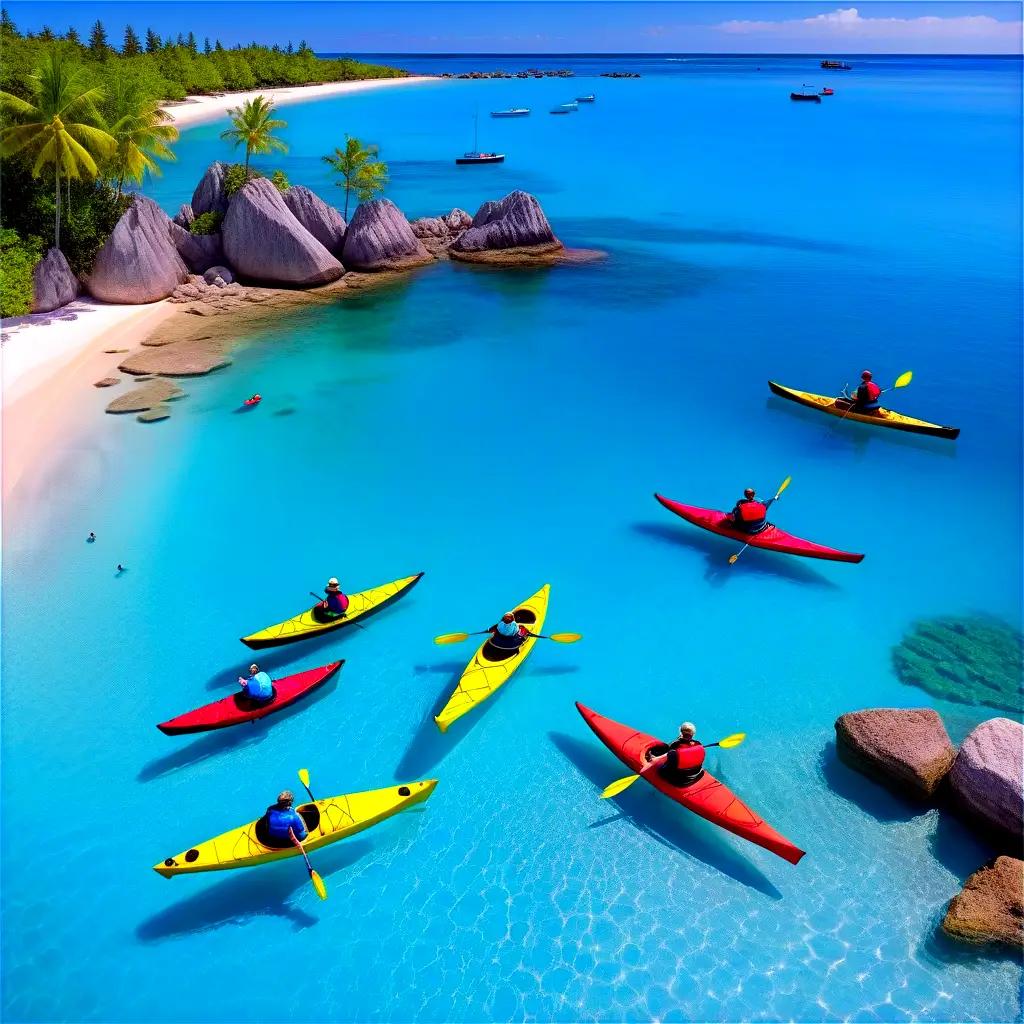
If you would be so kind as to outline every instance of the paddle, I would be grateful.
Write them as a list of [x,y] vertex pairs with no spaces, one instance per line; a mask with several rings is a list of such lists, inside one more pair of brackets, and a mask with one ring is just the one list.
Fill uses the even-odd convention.
[[[441,645],[462,642],[472,636],[490,633],[490,629],[473,633],[453,633],[441,635],[434,638],[434,644]],[[547,635],[534,635],[539,639],[549,639],[559,643],[569,644],[574,643],[582,639],[582,634],[566,632]]]
[[[612,783],[601,792],[601,799],[607,799],[617,795],[625,790],[641,777],[640,774],[634,774],[619,779]],[[740,745],[746,738],[746,733],[737,733],[726,737],[720,741],[703,745],[707,748],[718,746],[728,749]]]
[[310,798],[310,801],[315,803],[315,798],[311,791],[309,784],[310,780],[310,776],[308,770],[303,768],[298,771],[298,777],[306,790]]
[[321,877],[312,867],[305,850],[301,842],[295,835],[294,831],[289,828],[289,834],[292,840],[302,854],[310,879],[317,894],[321,900],[326,900],[328,896],[326,887]]
[[[775,496],[768,501],[765,506],[767,510],[773,502],[779,499],[782,494],[791,482],[792,476],[787,476],[780,486]],[[729,558],[729,564],[734,565],[742,553],[750,546],[750,542],[746,542],[741,549]]]
[[[906,371],[898,377],[891,388],[881,389],[880,394],[892,390],[905,387],[911,383],[913,376],[913,371]],[[840,418],[841,423],[853,409],[855,401],[853,398],[849,399],[850,405]],[[847,388],[844,384],[844,396]]]

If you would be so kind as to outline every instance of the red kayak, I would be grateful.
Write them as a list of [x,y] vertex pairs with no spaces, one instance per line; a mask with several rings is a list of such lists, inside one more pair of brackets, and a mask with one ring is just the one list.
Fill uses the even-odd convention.
[[[805,853],[765,822],[722,783],[705,770],[698,780],[687,786],[676,786],[666,781],[656,771],[643,778],[661,792],[698,815],[736,835],[764,848],[793,864],[797,864]],[[642,733],[605,717],[577,702],[576,706],[583,718],[600,740],[625,764],[636,773],[646,764],[643,755],[647,749],[660,742],[656,737]]]
[[243,407],[252,407],[258,404],[262,401],[262,395],[256,394],[243,402]]
[[717,534],[751,546],[805,557],[859,564],[865,556],[832,548],[796,537],[770,524],[758,534],[747,534],[729,525],[729,518],[725,512],[686,505],[655,493],[657,500],[664,506],[690,523]]
[[157,725],[163,733],[170,735],[204,732],[257,720],[280,710],[295,702],[327,681],[340,669],[344,662],[339,661],[279,679],[273,681],[274,697],[268,704],[257,704],[240,692],[201,707]]

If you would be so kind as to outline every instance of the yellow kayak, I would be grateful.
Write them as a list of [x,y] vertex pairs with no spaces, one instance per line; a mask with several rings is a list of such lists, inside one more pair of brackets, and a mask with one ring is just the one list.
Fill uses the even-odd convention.
[[349,606],[345,615],[339,618],[325,619],[320,615],[320,606],[316,605],[294,617],[241,638],[242,642],[252,649],[261,649],[283,645],[314,637],[344,626],[383,608],[406,592],[420,580],[422,573],[396,580],[349,596]]
[[909,432],[951,439],[959,437],[960,429],[936,424],[900,414],[891,410],[880,408],[873,413],[861,413],[850,411],[850,403],[833,397],[800,391],[769,381],[769,388],[778,396],[812,408],[816,408],[835,416],[863,423]]
[[[296,810],[305,820],[309,834],[302,844],[309,852],[360,832],[428,798],[438,782],[433,779],[365,792],[338,796],[297,806]],[[179,874],[243,868],[300,855],[300,851],[292,843],[282,849],[268,844],[264,817],[192,847],[155,865],[154,870],[168,879]]]
[[[489,638],[481,645],[464,671],[457,686],[444,708],[434,719],[442,733],[456,720],[489,697],[508,681],[529,654],[536,642],[536,638],[530,637],[515,651],[502,650],[493,646]],[[539,591],[515,607],[515,618],[532,632],[539,633],[543,627],[549,599],[550,585],[545,584]]]

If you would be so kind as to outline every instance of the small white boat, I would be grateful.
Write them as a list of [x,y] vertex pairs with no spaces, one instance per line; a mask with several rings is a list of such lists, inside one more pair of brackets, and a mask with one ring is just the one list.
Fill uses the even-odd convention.
[[580,96],[575,99],[579,103],[595,103],[595,94],[590,94],[588,95]]
[[493,118],[502,118],[523,117],[528,116],[531,112],[529,108],[508,108],[510,109],[492,111],[490,115]]
[[578,105],[575,101],[570,103],[561,104],[551,109],[551,114],[567,114],[578,111]]
[[481,152],[478,148],[478,117],[474,117],[474,150],[465,153],[454,160],[457,165],[492,164],[504,162],[505,154],[492,152]]

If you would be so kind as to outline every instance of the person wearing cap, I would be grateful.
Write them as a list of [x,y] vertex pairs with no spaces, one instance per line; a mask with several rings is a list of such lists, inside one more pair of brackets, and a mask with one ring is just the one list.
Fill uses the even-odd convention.
[[325,589],[326,599],[321,606],[325,616],[332,618],[338,618],[345,615],[349,606],[349,598],[342,592],[337,578],[331,576]]
[[843,396],[853,402],[852,409],[857,412],[875,412],[879,407],[878,400],[883,390],[872,380],[872,371],[864,370],[861,375],[861,383],[852,396]]
[[274,698],[273,682],[267,673],[260,670],[258,665],[254,663],[249,667],[249,678],[239,676],[238,681],[243,691],[244,696],[251,700],[261,704],[270,702]]
[[308,834],[305,822],[300,814],[293,809],[294,796],[290,790],[285,790],[278,795],[276,803],[267,808],[266,814],[267,832],[272,839],[283,844],[290,842],[294,839],[302,841]]
[[524,643],[527,638],[538,635],[532,633],[523,625],[517,622],[513,612],[506,612],[499,621],[487,629],[491,636],[490,643],[496,648],[504,650],[516,650]]
[[703,774],[703,764],[705,757],[705,747],[695,739],[696,727],[691,721],[680,724],[678,737],[669,744],[655,744],[646,751],[644,756],[648,763],[639,773],[642,777],[656,771],[667,781],[676,786],[685,786],[697,781]]
[[764,529],[766,525],[767,506],[756,499],[755,489],[747,487],[744,492],[744,497],[737,502],[732,512],[728,514],[732,521],[730,525],[743,532],[753,534],[757,533]]

